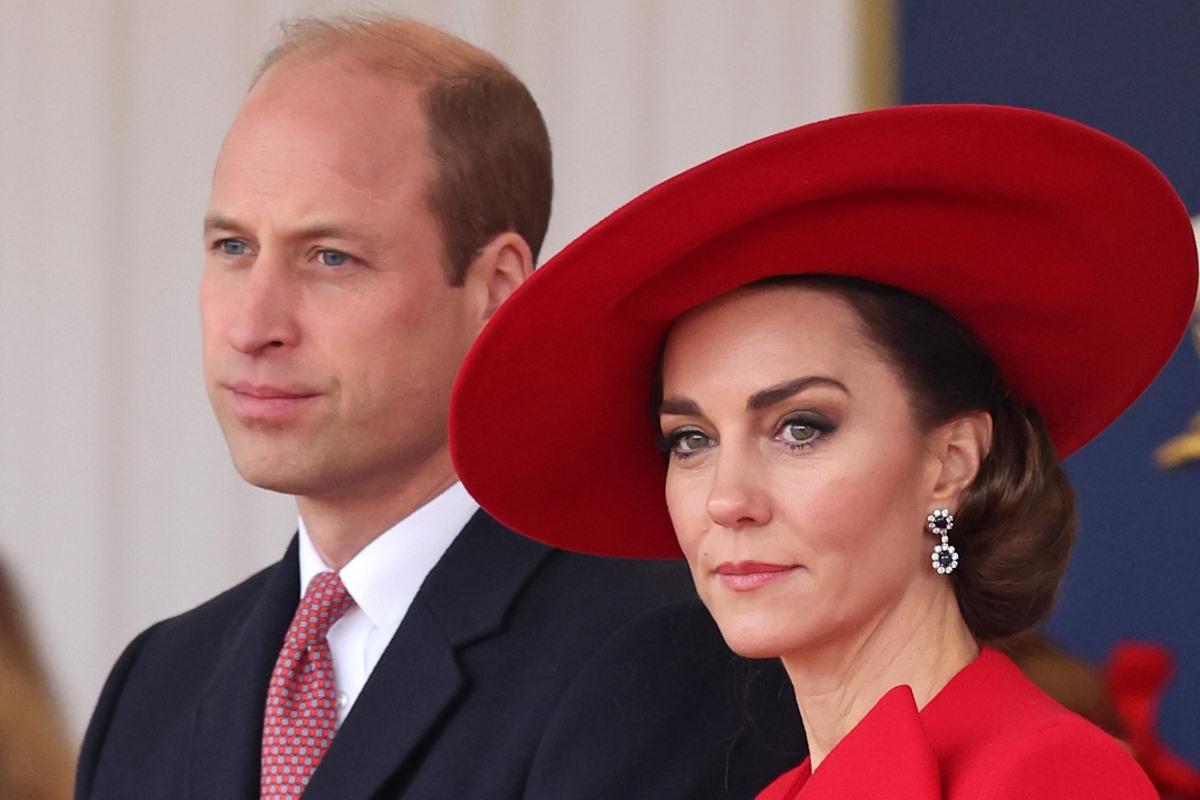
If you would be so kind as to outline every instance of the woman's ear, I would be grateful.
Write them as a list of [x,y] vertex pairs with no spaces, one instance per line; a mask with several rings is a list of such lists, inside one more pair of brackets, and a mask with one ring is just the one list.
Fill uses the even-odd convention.
[[956,509],[961,505],[962,497],[978,475],[983,459],[990,450],[992,439],[992,418],[986,411],[973,411],[950,420],[939,427],[934,438],[936,450],[935,455],[940,459],[940,470],[931,495],[931,503]]

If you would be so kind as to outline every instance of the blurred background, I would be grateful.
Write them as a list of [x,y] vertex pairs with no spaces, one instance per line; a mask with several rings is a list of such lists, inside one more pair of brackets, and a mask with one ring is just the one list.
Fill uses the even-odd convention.
[[[1200,74],[1193,51],[1200,38],[1200,5],[1191,0],[1154,0],[1144,3],[1019,0],[990,4],[924,0],[456,0],[359,3],[286,0],[5,0],[0,41],[0,241],[8,248],[0,263],[0,559],[7,563],[70,736],[78,740],[108,669],[128,639],[157,619],[181,612],[278,558],[296,524],[291,500],[247,487],[234,472],[205,398],[200,369],[196,292],[202,260],[200,225],[219,142],[280,19],[295,14],[385,10],[423,18],[498,54],[527,82],[547,117],[555,152],[556,204],[542,260],[620,203],[670,174],[751,139],[823,117],[899,102],[961,101],[1011,103],[1060,113],[1107,131],[1140,149],[1166,173],[1193,214],[1200,212]],[[1159,380],[1126,417],[1067,462],[1079,492],[1083,520],[1079,545],[1050,634],[1073,653],[1099,663],[1119,639],[1145,639],[1169,645],[1180,668],[1163,701],[1162,732],[1171,748],[1200,762],[1200,627],[1192,616],[1200,605],[1200,465],[1161,469],[1152,458],[1155,448],[1183,431],[1200,407],[1200,358],[1186,341]]]

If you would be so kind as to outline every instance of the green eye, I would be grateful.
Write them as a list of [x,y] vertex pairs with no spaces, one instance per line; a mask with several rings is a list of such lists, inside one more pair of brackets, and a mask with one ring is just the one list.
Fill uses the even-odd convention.
[[701,432],[697,431],[685,431],[678,436],[675,442],[675,449],[680,452],[693,452],[703,448],[709,444],[711,440]]
[[715,444],[714,440],[702,431],[694,428],[683,428],[664,435],[660,442],[660,447],[674,458],[680,460],[685,459],[698,453]]
[[780,424],[776,436],[785,444],[794,449],[800,449],[812,446],[819,440],[836,430],[836,424],[825,415],[809,411],[796,414],[784,419]]
[[794,421],[785,423],[783,431],[785,440],[791,443],[802,444],[810,442],[819,435],[819,431],[809,424],[799,421]]

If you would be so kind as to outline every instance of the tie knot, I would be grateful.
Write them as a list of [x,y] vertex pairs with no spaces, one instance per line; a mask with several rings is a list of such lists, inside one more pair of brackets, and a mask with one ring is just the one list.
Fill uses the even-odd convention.
[[310,647],[314,643],[324,639],[330,627],[355,604],[336,572],[326,571],[315,576],[309,584],[298,608],[289,635],[295,637],[297,645],[304,648]]

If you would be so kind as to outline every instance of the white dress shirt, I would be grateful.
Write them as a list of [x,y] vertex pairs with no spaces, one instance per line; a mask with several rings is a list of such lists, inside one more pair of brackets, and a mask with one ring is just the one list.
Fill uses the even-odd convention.
[[[338,726],[343,722],[404,617],[422,583],[479,506],[460,483],[455,484],[375,539],[356,555],[340,571],[341,579],[356,605],[331,627],[327,637],[330,646],[338,695]],[[299,523],[299,560],[301,595],[316,574],[331,569],[316,551],[302,518]]]

